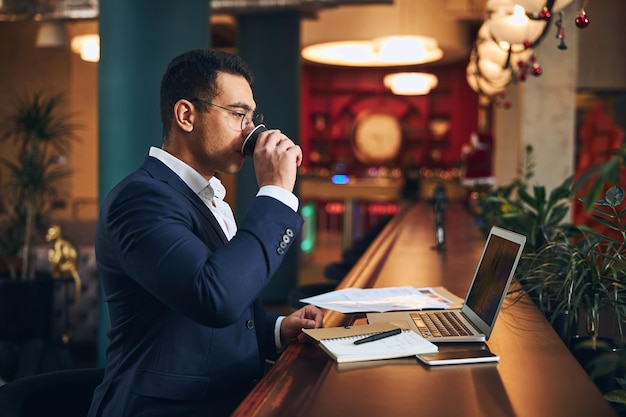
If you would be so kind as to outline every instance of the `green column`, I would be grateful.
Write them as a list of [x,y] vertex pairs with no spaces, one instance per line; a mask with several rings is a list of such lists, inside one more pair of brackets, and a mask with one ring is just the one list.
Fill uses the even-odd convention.
[[[173,57],[189,49],[206,48],[210,43],[209,19],[210,15],[210,0],[186,0],[184,6],[170,0],[107,0],[100,2],[99,25],[101,50],[98,91],[99,109],[99,194],[101,202],[113,186],[129,173],[136,169],[147,155],[150,145],[160,146],[162,133],[159,110],[159,91],[161,78],[167,64]],[[104,353],[108,343],[106,333],[110,327],[107,307],[100,296],[100,320],[98,332],[98,364],[104,366]]]
[[[299,144],[300,90],[300,66],[299,62],[300,40],[300,12],[296,10],[283,11],[242,15],[238,17],[237,45],[239,54],[251,67],[255,75],[255,82],[252,86],[258,110],[264,114],[266,127],[271,128],[278,128],[295,142]],[[263,297],[266,302],[277,303],[284,303],[288,293],[297,283],[299,244],[294,244],[266,290]],[[258,188],[251,161],[247,161],[237,178],[237,202],[236,213],[239,218],[244,214]]]

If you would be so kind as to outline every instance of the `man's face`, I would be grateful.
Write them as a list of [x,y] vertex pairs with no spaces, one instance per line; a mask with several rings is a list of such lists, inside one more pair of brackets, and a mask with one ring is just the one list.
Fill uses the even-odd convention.
[[198,117],[194,123],[193,150],[199,166],[194,167],[205,176],[211,176],[216,172],[228,174],[237,173],[246,159],[241,150],[245,136],[248,130],[241,132],[241,115],[256,107],[251,88],[246,79],[240,76],[220,72],[217,78],[218,94],[211,102],[216,106],[208,106],[207,111],[198,112]]

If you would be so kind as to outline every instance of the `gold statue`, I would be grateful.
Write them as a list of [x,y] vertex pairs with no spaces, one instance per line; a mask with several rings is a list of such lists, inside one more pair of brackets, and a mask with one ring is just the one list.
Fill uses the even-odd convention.
[[48,230],[46,236],[46,240],[53,243],[53,247],[49,250],[49,254],[48,258],[51,265],[52,274],[54,278],[73,278],[75,285],[74,317],[67,332],[62,336],[63,344],[68,343],[71,338],[78,320],[79,315],[81,292],[81,280],[77,270],[77,260],[78,254],[75,246],[63,237],[61,227],[57,225],[53,225]]

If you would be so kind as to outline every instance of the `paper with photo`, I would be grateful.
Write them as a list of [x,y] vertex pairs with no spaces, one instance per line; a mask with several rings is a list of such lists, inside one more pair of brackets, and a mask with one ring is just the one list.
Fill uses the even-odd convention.
[[321,308],[329,309],[345,313],[368,312],[380,312],[404,310],[443,309],[458,305],[460,299],[449,293],[445,296],[439,291],[431,287],[417,288],[410,286],[403,286],[399,287],[371,288],[346,288],[311,297],[300,299],[301,302],[315,305]]

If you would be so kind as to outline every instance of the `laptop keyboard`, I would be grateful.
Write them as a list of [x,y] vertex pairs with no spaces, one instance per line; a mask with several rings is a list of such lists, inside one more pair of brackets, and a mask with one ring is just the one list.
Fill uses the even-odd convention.
[[447,311],[427,311],[423,312],[416,312],[409,314],[424,337],[439,337],[463,335],[470,335],[471,331],[451,312]]

